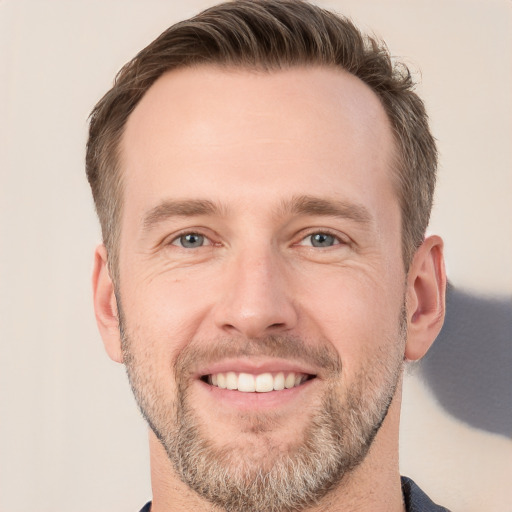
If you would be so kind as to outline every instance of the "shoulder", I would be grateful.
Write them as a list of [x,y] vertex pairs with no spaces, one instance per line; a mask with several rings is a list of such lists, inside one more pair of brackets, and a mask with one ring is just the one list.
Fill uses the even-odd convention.
[[401,477],[402,491],[407,512],[450,512],[449,510],[436,504],[424,493],[414,481],[406,477]]
[[149,502],[139,511],[142,512],[150,512],[151,508],[151,502]]

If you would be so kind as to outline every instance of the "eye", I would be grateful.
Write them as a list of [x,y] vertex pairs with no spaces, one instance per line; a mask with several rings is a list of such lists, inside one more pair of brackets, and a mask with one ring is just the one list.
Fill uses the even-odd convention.
[[325,232],[317,232],[311,234],[306,237],[301,241],[300,245],[304,245],[309,246],[320,248],[325,248],[340,244],[341,242],[339,238],[329,233]]
[[210,245],[209,240],[204,236],[198,233],[185,233],[172,241],[172,245],[174,245],[189,249],[197,248],[206,245]]

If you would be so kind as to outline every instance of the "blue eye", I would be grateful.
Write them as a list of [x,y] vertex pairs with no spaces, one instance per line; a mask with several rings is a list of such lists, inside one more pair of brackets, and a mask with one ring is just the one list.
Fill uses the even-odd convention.
[[177,238],[173,241],[173,245],[179,245],[184,248],[195,248],[202,247],[205,243],[206,238],[202,235],[197,233],[187,233]]
[[327,233],[323,233],[315,233],[309,236],[310,242],[313,247],[330,247],[334,245],[338,242],[337,238]]

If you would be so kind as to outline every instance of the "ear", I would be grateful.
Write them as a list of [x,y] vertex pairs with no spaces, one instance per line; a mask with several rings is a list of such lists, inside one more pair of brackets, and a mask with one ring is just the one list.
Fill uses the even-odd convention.
[[97,324],[107,352],[111,359],[119,363],[123,363],[117,304],[114,290],[114,286],[108,270],[108,257],[106,247],[102,244],[96,248],[94,258],[94,266],[92,279],[94,308]]
[[444,322],[445,310],[446,277],[443,254],[443,240],[437,236],[432,236],[427,238],[416,252],[410,267],[407,278],[407,307],[408,335],[404,357],[408,360],[418,360],[424,356],[439,333]]

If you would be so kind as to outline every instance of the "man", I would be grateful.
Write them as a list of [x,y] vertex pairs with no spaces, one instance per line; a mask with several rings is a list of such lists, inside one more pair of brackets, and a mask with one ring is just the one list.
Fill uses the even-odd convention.
[[383,44],[360,34],[350,21],[301,1],[290,0],[238,1],[220,5],[170,28],[122,69],[115,84],[92,111],[86,167],[105,241],[96,251],[93,279],[95,311],[109,357],[125,364],[134,395],[149,425],[153,501],[144,508],[153,512],[204,510],[249,511],[321,510],[326,511],[442,511],[415,484],[398,473],[398,430],[404,361],[421,359],[439,332],[444,318],[445,275],[440,237],[425,238],[435,183],[436,150],[421,100],[416,95],[407,69],[393,64]]

